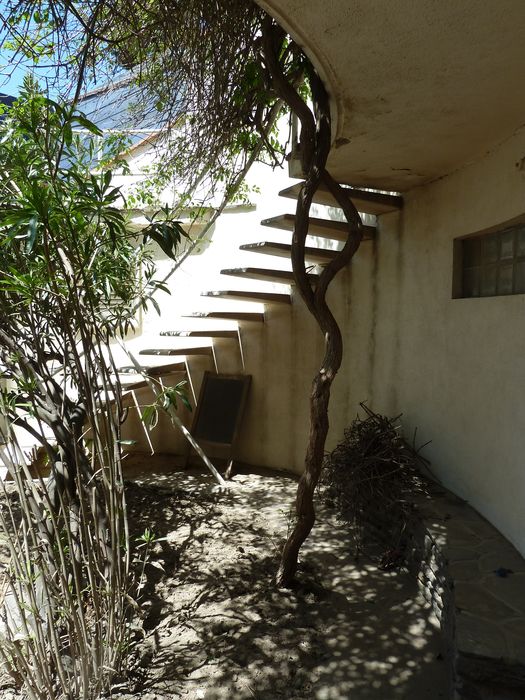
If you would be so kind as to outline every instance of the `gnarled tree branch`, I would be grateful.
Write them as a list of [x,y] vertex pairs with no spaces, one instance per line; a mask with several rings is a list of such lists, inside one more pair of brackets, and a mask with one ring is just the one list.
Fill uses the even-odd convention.
[[[264,55],[274,88],[298,117],[301,125],[300,154],[305,178],[297,204],[291,254],[294,279],[300,294],[315,319],[325,339],[325,353],[319,370],[313,380],[310,401],[310,427],[304,471],[299,482],[295,505],[295,523],[283,550],[276,581],[279,586],[290,586],[295,577],[300,549],[315,523],[314,493],[321,473],[325,444],[329,426],[328,414],[331,386],[342,362],[343,344],[340,328],[326,300],[327,289],[335,277],[350,261],[357,250],[362,239],[362,222],[355,207],[343,189],[332,178],[326,168],[331,145],[331,121],[328,95],[319,77],[309,62],[304,58],[312,96],[313,112],[286,78],[279,63],[279,55],[285,35],[271,19],[267,18],[264,24]],[[323,270],[314,287],[309,281],[305,261],[305,241],[308,234],[310,209],[316,191],[322,182],[326,185],[343,211],[348,225],[348,236],[342,249]]]

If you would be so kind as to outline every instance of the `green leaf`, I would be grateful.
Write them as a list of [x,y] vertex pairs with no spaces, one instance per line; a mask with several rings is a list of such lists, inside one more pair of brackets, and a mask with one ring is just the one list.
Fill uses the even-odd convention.
[[79,113],[75,113],[72,118],[73,121],[85,129],[89,132],[97,136],[103,136],[103,131],[86,117]]
[[73,136],[71,125],[68,121],[64,125],[63,129],[64,141],[67,146],[70,146],[72,142]]
[[151,297],[149,301],[156,311],[159,316],[161,315],[161,312],[160,307],[157,301],[152,297]]
[[31,253],[34,249],[37,237],[38,231],[38,218],[34,215],[30,220],[28,226],[28,230],[26,244],[26,252]]
[[149,405],[143,408],[141,415],[141,419],[144,423],[149,429],[153,429],[157,425],[158,421],[158,411],[156,405]]

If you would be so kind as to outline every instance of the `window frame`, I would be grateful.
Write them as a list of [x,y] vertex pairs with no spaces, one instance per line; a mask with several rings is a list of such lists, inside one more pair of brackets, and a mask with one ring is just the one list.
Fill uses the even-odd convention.
[[[453,281],[452,298],[469,299],[520,295],[525,293],[525,215],[518,218],[483,231],[453,239]],[[510,251],[507,245],[512,241]],[[470,283],[466,279],[470,273]]]

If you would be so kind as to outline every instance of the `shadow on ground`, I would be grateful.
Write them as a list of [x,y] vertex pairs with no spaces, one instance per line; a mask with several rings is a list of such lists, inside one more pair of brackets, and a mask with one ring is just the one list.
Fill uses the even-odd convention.
[[295,488],[292,478],[264,475],[239,475],[228,493],[214,492],[209,478],[193,472],[149,477],[147,483],[128,485],[128,497],[133,533],[136,538],[146,527],[153,528],[158,539],[147,572],[144,627],[146,631],[131,678],[130,698],[204,698],[208,700],[278,699],[359,700],[433,700],[448,697],[447,677],[440,636],[435,620],[418,594],[416,584],[406,572],[382,572],[369,560],[354,561],[349,536],[329,511],[322,512],[302,558],[299,584],[294,591],[277,590],[272,582]]

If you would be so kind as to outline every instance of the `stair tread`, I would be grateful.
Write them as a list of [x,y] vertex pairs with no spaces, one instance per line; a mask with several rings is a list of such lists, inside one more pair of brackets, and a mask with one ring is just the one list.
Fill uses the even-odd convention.
[[122,389],[124,392],[133,391],[148,386],[148,381],[144,380],[137,381],[129,384],[122,384]]
[[245,301],[251,301],[261,303],[282,303],[291,304],[291,296],[288,294],[283,294],[268,292],[255,292],[244,290],[221,290],[219,291],[211,291],[201,293],[201,296],[217,298],[231,299]]
[[[141,365],[142,370],[150,376],[159,376],[164,374],[168,374],[176,372],[186,371],[186,364],[183,362],[176,362],[163,365]],[[125,366],[118,369],[119,374],[137,374],[136,368],[132,365],[128,366]]]
[[233,338],[238,339],[238,330],[211,329],[209,330],[175,331],[161,331],[160,336],[179,337],[199,337],[222,338]]
[[[265,241],[254,243],[241,245],[240,250],[259,253],[289,258],[291,253],[291,244]],[[338,251],[324,248],[309,247],[305,247],[305,259],[321,264],[325,264],[334,258]]]
[[167,375],[172,373],[183,372],[187,372],[187,365],[183,362],[178,362],[165,365],[151,366],[148,370],[148,375],[152,377],[162,376]]
[[147,348],[139,351],[138,355],[172,356],[208,355],[212,354],[212,346],[205,346],[203,347],[171,348]]
[[197,312],[184,316],[189,318],[212,319],[217,319],[237,321],[264,322],[264,313],[256,312],[246,312],[236,311],[232,312],[222,311],[224,312],[217,311],[215,312]]
[[[379,215],[393,211],[400,210],[403,206],[403,199],[400,195],[395,195],[369,191],[351,187],[346,187],[354,204],[359,212],[376,215]],[[313,198],[313,202],[327,206],[339,207],[337,202],[326,187],[320,186]],[[293,199],[297,199],[301,189],[302,183],[297,183],[279,192],[280,196]]]
[[[293,272],[290,270],[280,270],[252,267],[240,267],[221,270],[221,274],[265,281],[272,281],[285,284],[290,284],[294,282]],[[313,273],[309,273],[308,276],[310,280],[315,281],[320,276]]]
[[[323,219],[314,217],[310,217],[310,221],[308,235],[329,238],[340,241],[345,241],[348,236],[348,227],[346,223],[337,221]],[[261,225],[289,231],[294,231],[296,215],[292,214],[283,214],[261,221]],[[374,238],[376,233],[376,228],[372,226],[363,226],[363,240],[369,240]]]

